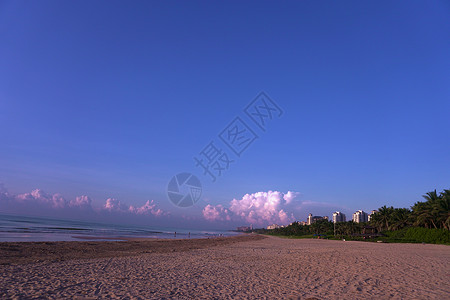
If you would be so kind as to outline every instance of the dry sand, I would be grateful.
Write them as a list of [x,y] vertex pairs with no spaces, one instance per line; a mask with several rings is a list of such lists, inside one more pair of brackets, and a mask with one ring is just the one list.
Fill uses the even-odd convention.
[[[171,299],[230,298],[305,299],[309,298],[328,299],[376,299],[399,298],[410,299],[450,299],[450,247],[442,245],[402,244],[390,244],[359,242],[298,239],[264,238],[249,236],[201,241],[196,240],[153,242],[95,242],[90,245],[85,242],[75,242],[75,244],[53,243],[46,244],[53,251],[51,255],[44,254],[46,245],[32,246],[40,251],[31,251],[26,245],[8,244],[16,247],[8,248],[6,243],[0,244],[0,255],[3,259],[0,268],[0,298],[67,298],[92,299],[102,298],[149,299],[167,298]],[[27,252],[30,259],[16,259]],[[62,252],[66,254],[57,258]]]

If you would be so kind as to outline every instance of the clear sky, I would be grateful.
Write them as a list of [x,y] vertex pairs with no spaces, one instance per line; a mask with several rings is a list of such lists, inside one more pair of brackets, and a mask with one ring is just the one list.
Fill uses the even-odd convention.
[[[256,211],[255,222],[265,226],[270,222],[305,218],[308,213],[329,215],[337,209],[349,214],[358,209],[369,211],[385,204],[408,208],[429,190],[450,188],[450,2],[443,1],[131,1],[0,1],[0,181],[3,185],[4,203],[0,203],[0,211],[14,211],[11,201],[23,199],[19,212],[24,212],[23,198],[48,204],[56,193],[61,194],[67,207],[77,196],[86,195],[92,207],[105,208],[105,199],[112,198],[128,206],[141,207],[148,200],[153,200],[148,218],[162,223],[182,220],[189,226],[231,227],[251,222],[252,205],[269,203],[268,212]],[[191,208],[178,208],[169,201],[166,193],[169,180],[180,171],[197,175],[203,186],[202,198]],[[195,164],[194,159],[212,140],[235,161],[214,183]],[[220,142],[219,135],[238,115],[259,136],[238,158]],[[284,112],[271,120],[264,132],[245,116],[244,109],[263,90]],[[256,193],[278,191],[273,202],[269,195]],[[37,189],[46,192],[47,196],[30,192]],[[71,217],[82,217],[78,211],[73,211]],[[274,216],[282,210],[288,217]],[[287,191],[295,192],[292,202]]]

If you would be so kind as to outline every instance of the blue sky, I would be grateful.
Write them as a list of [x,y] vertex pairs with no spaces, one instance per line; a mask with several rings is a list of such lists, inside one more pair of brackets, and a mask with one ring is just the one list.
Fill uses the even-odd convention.
[[[450,34],[449,3],[445,1],[372,2],[350,1],[337,2],[331,1],[229,1],[225,2],[195,1],[37,1],[0,1],[0,181],[11,194],[24,194],[38,188],[51,194],[60,193],[68,199],[87,194],[94,205],[101,206],[108,197],[139,207],[150,199],[173,217],[198,218],[201,225],[202,211],[206,205],[229,207],[231,200],[262,191],[298,192],[297,202],[301,207],[292,212],[295,218],[305,219],[306,213],[331,214],[335,208],[350,213],[357,209],[372,210],[385,204],[407,208],[428,191],[450,187],[450,84]],[[194,163],[193,158],[231,122],[261,91],[265,91],[283,110],[285,114],[271,122],[266,132],[257,131],[259,137],[214,184]],[[166,189],[170,178],[180,172],[192,172],[203,182],[203,197],[194,207],[181,210],[167,200]]]

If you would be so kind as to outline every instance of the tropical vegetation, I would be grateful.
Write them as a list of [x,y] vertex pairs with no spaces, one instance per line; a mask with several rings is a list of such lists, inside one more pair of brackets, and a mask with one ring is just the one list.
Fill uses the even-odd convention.
[[292,223],[288,226],[271,230],[261,229],[256,232],[267,234],[300,238],[306,238],[310,237],[376,241],[393,242],[420,242],[431,243],[450,244],[450,189],[445,189],[438,194],[436,190],[426,193],[423,197],[425,201],[420,201],[416,203],[410,208],[397,208],[384,206],[380,208],[370,216],[370,221],[366,223],[345,222],[341,222],[334,224],[326,220],[319,220],[310,225],[304,225],[298,222]]

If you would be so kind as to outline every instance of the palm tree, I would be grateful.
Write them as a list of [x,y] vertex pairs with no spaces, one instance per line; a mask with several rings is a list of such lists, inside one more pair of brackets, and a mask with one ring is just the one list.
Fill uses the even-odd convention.
[[354,221],[351,221],[343,223],[343,230],[344,234],[348,236],[352,234],[352,230],[351,223],[352,222]]
[[437,220],[436,220],[439,225],[440,228],[442,224],[442,228],[449,230],[450,226],[450,190],[444,190],[444,191],[440,193],[439,198],[433,203],[432,208],[432,212],[434,216],[435,216]]
[[[427,228],[430,222],[435,228],[439,227],[435,224],[439,222],[438,221],[442,207],[440,206],[445,206],[445,204],[440,204],[442,198],[437,194],[436,190],[424,194],[422,198],[426,199],[426,202],[419,202],[414,205],[416,209],[416,215],[417,219],[416,223],[420,224],[421,223],[425,223]],[[445,211],[448,212],[448,210]]]
[[382,231],[383,227],[384,227],[384,223],[382,219],[380,214],[377,212],[373,214],[372,213],[371,218],[369,224],[372,226],[376,227],[379,230],[377,231]]
[[352,235],[359,232],[360,231],[360,227],[359,224],[352,221],[346,223],[348,223],[348,234],[351,235]]
[[410,218],[411,212],[409,209],[405,208],[394,208],[391,215],[391,221],[390,219],[391,224],[389,228],[389,230],[398,230],[408,225]]
[[381,226],[381,229],[389,230],[389,224],[392,220],[392,214],[394,210],[393,206],[389,207],[384,206],[380,208],[376,214]]
[[343,236],[345,233],[345,222],[339,222],[334,224],[335,228],[336,235],[341,236]]
[[430,224],[433,224],[435,228],[437,228],[433,221],[433,218],[431,210],[432,210],[431,206],[429,202],[416,202],[412,208],[414,220],[413,226],[423,226],[427,228],[431,228]]

